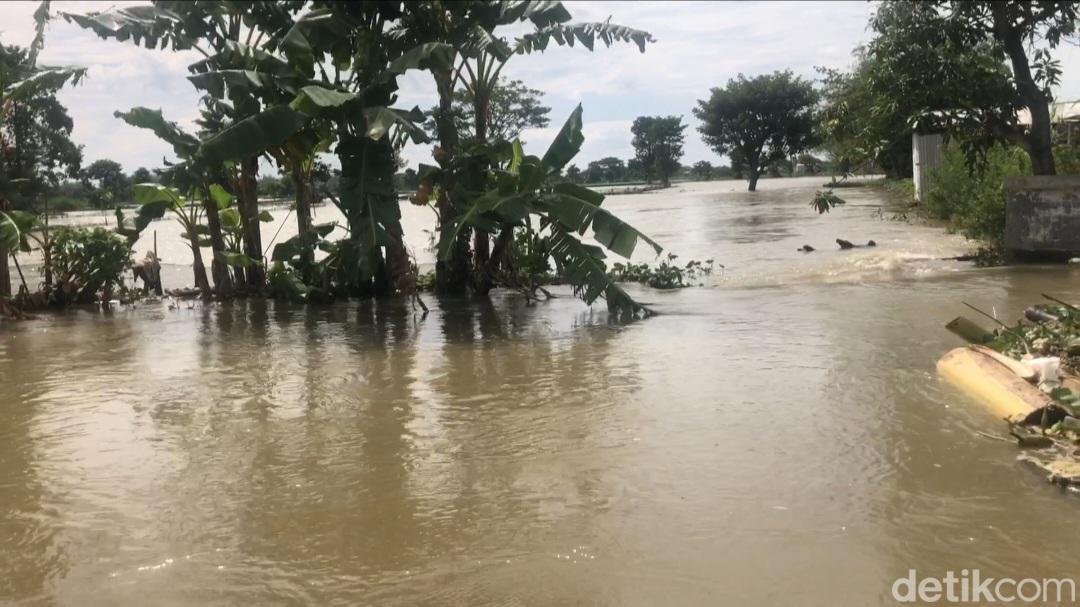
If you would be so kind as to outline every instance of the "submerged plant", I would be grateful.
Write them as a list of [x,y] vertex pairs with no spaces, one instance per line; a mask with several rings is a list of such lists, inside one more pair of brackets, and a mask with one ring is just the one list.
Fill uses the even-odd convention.
[[123,286],[123,274],[130,268],[131,247],[123,238],[104,228],[99,227],[90,229],[57,228],[54,233],[52,247],[52,268],[56,282],[55,298],[58,303],[91,303],[99,293],[104,300],[112,299],[113,293]]
[[676,289],[696,285],[703,286],[702,280],[714,272],[714,260],[710,259],[703,262],[692,259],[684,265],[676,264],[678,256],[674,254],[668,254],[667,259],[662,261],[655,267],[651,267],[647,264],[615,263],[609,275],[613,280],[624,282],[635,282],[659,289]]

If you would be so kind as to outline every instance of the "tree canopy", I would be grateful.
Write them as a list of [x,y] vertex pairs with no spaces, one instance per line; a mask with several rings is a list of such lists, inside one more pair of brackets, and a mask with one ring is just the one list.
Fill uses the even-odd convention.
[[683,156],[684,132],[686,125],[682,124],[681,116],[643,116],[636,118],[631,128],[633,136],[632,142],[636,157],[642,164],[648,180],[658,179],[663,187],[669,187],[671,177],[679,168],[679,159]]
[[16,46],[0,45],[0,88],[12,86],[8,94],[0,95],[2,120],[0,120],[0,198],[7,198],[14,208],[23,209],[34,208],[47,188],[57,186],[63,179],[76,177],[82,160],[82,148],[71,140],[73,123],[65,108],[56,98],[57,88],[43,86],[23,89],[23,94],[16,94],[16,85],[44,72],[31,63],[31,50]]
[[728,81],[724,88],[712,88],[709,99],[699,100],[693,114],[703,123],[699,129],[705,142],[718,154],[726,154],[731,158],[733,167],[745,168],[749,181],[749,191],[755,191],[759,175],[771,165],[815,146],[818,141],[816,107],[818,96],[811,82],[793,75],[789,70],[750,78],[741,75]]
[[[542,104],[543,92],[526,86],[522,81],[501,79],[494,87],[487,106],[486,127],[487,137],[492,141],[511,141],[519,137],[524,130],[531,128],[543,128],[549,125],[550,108]],[[476,139],[476,99],[472,90],[463,88],[454,92],[453,118],[460,136],[469,141]],[[424,124],[430,133],[436,134],[434,119]]]
[[917,128],[949,130],[959,135],[971,162],[993,143],[1016,136],[1016,110],[1027,107],[1031,115],[1031,127],[1024,135],[1035,174],[1054,174],[1049,105],[1061,72],[1059,62],[1053,59],[1050,51],[1076,32],[1078,5],[1072,2],[972,2],[948,0],[921,2],[895,0],[883,4],[869,23],[877,35],[867,48],[872,88],[900,107],[887,110],[906,113]]

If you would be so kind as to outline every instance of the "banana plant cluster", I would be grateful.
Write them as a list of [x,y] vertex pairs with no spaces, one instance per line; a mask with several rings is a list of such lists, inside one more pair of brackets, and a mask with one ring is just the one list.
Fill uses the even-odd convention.
[[[440,100],[433,156],[438,166],[424,168],[421,198],[432,197],[438,213],[440,284],[449,290],[469,283],[469,272],[483,279],[470,284],[498,285],[508,265],[488,261],[513,255],[514,233],[524,231],[544,240],[543,247],[579,296],[590,303],[603,296],[616,313],[634,315],[648,312],[607,276],[604,249],[629,257],[641,239],[658,252],[660,246],[601,207],[603,196],[562,180],[558,174],[582,146],[581,108],[576,109],[544,157],[527,156],[519,143],[477,141],[466,150],[460,143],[448,111],[456,87],[467,86],[481,102],[489,98],[509,58],[559,46],[633,43],[641,50],[654,39],[646,32],[609,23],[574,23],[562,2],[529,0],[449,2],[430,0],[419,2],[163,2],[67,18],[103,36],[155,48],[197,49],[203,58],[190,66],[192,84],[205,94],[203,104],[217,118],[195,138],[141,107],[118,115],[132,125],[149,128],[171,144],[182,163],[166,172],[177,176],[170,188],[145,193],[146,214],[168,208],[182,218],[195,254],[201,237],[199,202],[214,233],[243,235],[242,252],[214,244],[216,262],[263,269],[252,190],[259,157],[272,157],[293,179],[297,186],[297,236],[276,245],[268,264],[270,288],[298,299],[373,295],[415,288],[415,269],[406,250],[393,178],[397,153],[406,142],[427,143],[421,110],[397,107],[398,78],[411,69],[432,73]],[[336,155],[342,171],[340,197],[330,197],[345,219],[343,225],[313,225],[309,187],[314,158],[322,152]],[[219,203],[211,188],[223,173],[239,176],[231,186],[237,205]],[[495,32],[498,28],[529,22],[533,29],[512,40]],[[471,237],[480,253],[470,269],[467,259]],[[329,240],[336,227],[344,231],[344,238]],[[493,250],[488,252],[489,235],[498,235]],[[583,239],[590,230],[599,246]],[[481,106],[477,120],[487,120]]]
[[[649,309],[637,302],[608,276],[604,248],[626,258],[632,257],[639,241],[643,241],[658,254],[663,250],[660,245],[601,206],[604,195],[561,178],[561,171],[578,153],[584,140],[582,132],[582,109],[580,104],[572,113],[542,158],[525,154],[520,140],[513,143],[509,159],[494,153],[492,159],[497,164],[508,159],[507,168],[491,171],[491,188],[474,200],[463,213],[443,225],[438,248],[440,257],[444,258],[452,254],[454,242],[468,229],[490,234],[507,227],[538,231],[547,237],[547,248],[560,273],[572,286],[576,294],[589,304],[604,296],[612,313],[622,316],[649,315]],[[581,238],[589,231],[600,246],[586,242]]]

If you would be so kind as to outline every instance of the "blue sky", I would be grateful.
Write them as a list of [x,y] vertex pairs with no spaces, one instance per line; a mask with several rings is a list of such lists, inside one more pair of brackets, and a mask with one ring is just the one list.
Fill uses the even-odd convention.
[[[700,141],[691,112],[697,101],[738,73],[752,75],[786,68],[811,79],[816,77],[814,66],[843,67],[850,63],[852,49],[869,38],[866,25],[875,5],[863,2],[596,2],[566,2],[577,21],[597,21],[611,17],[613,22],[650,31],[658,41],[641,54],[633,44],[598,49],[593,54],[582,48],[550,48],[543,54],[513,58],[503,74],[546,92],[544,102],[552,108],[552,127],[525,132],[526,149],[541,153],[577,102],[583,103],[586,141],[576,165],[610,155],[632,157],[630,125],[638,115],[681,115],[688,124],[685,164],[699,160],[722,161]],[[138,105],[162,109],[167,117],[187,125],[197,116],[197,94],[186,79],[186,66],[197,58],[194,54],[147,50],[128,44],[104,40],[58,19],[50,26],[41,62],[88,66],[90,77],[83,85],[65,90],[60,96],[75,120],[74,140],[83,145],[86,162],[108,157],[121,162],[129,172],[140,166],[159,167],[170,150],[150,134],[127,126],[112,116],[113,111]],[[0,2],[0,42],[27,45],[33,36],[31,16],[37,2]],[[1059,99],[1080,99],[1080,47],[1065,45],[1056,53],[1064,69]],[[436,101],[431,77],[418,73],[403,80],[399,105],[429,107]],[[54,9],[81,12],[131,4],[123,2],[53,2]],[[430,162],[430,148],[411,146],[404,154],[409,163]]]

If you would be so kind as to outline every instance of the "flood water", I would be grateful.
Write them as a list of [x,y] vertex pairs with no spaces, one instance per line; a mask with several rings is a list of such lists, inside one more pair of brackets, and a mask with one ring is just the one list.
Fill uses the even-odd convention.
[[[1080,301],[1080,272],[1063,267],[982,269],[936,259],[965,252],[965,242],[938,229],[894,221],[875,189],[838,190],[850,203],[820,218],[806,205],[822,179],[764,180],[754,195],[734,181],[678,185],[664,192],[612,197],[606,204],[685,259],[713,258],[727,267],[703,287],[667,293],[635,288],[661,315],[621,326],[569,296],[528,307],[516,296],[496,293],[489,301],[427,300],[433,311],[424,319],[405,305],[366,302],[307,308],[254,301],[171,309],[153,304],[106,313],[78,311],[0,326],[0,603],[76,605],[851,605],[891,604],[891,583],[914,567],[924,576],[979,567],[984,576],[1069,577],[1076,570],[1080,504],[1016,461],[1016,448],[974,434],[1003,431],[995,415],[937,379],[933,363],[958,341],[941,327],[971,303],[1013,320],[1044,291]],[[423,253],[425,209],[410,209],[406,218],[419,257]],[[877,241],[876,248],[839,252],[832,240]],[[805,243],[820,249],[807,256],[795,250]]]

